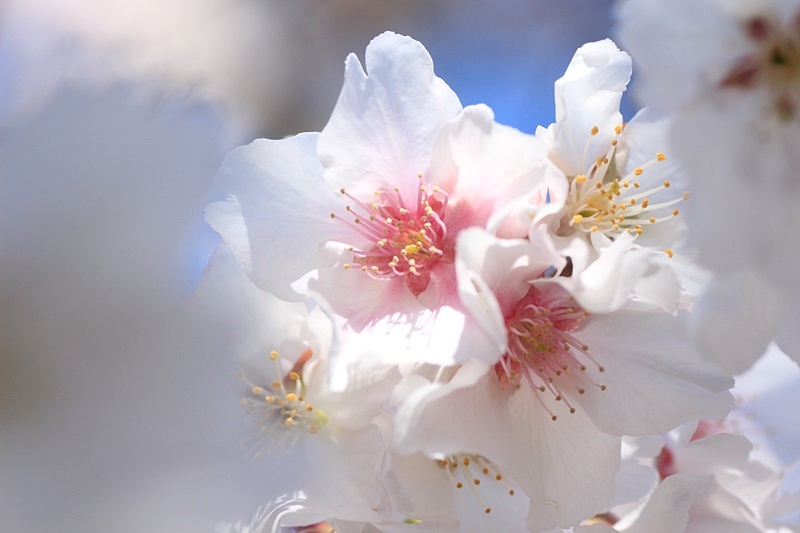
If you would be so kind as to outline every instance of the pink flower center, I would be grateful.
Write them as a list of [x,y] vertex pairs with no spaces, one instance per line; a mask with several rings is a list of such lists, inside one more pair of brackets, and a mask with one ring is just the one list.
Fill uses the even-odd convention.
[[354,255],[353,264],[344,264],[346,269],[358,266],[364,272],[376,279],[406,278],[406,282],[413,294],[418,295],[426,289],[430,280],[430,269],[440,261],[453,262],[453,253],[446,244],[447,230],[444,220],[449,196],[437,187],[429,189],[421,183],[415,202],[409,205],[400,194],[400,188],[396,186],[391,191],[381,190],[375,192],[376,201],[369,206],[350,194],[343,188],[340,192],[353,203],[345,207],[353,221],[331,214],[332,218],[343,221],[359,234],[367,239],[368,245],[359,247],[352,246],[350,250]]
[[529,385],[554,421],[557,417],[542,399],[541,394],[549,394],[557,401],[565,404],[570,413],[576,412],[564,393],[584,394],[587,386],[594,386],[604,391],[606,386],[594,382],[586,373],[588,363],[595,365],[600,373],[605,371],[604,367],[598,364],[589,352],[589,348],[572,334],[579,329],[587,315],[571,298],[565,297],[547,301],[536,287],[531,287],[526,296],[519,301],[512,315],[506,319],[508,339],[508,351],[495,366],[495,371],[501,386],[505,388],[513,384],[518,386],[524,381]]
[[782,120],[792,120],[797,114],[800,95],[800,12],[789,25],[782,24],[777,18],[758,16],[749,19],[743,25],[743,30],[755,47],[754,52],[740,58],[721,81],[721,87],[728,88],[750,89],[759,86],[767,88],[771,96],[773,108]]

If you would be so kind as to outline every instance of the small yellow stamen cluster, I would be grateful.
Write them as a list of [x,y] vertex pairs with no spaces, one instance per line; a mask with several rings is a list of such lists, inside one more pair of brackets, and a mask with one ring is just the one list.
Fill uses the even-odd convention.
[[[646,216],[650,213],[659,212],[689,197],[687,192],[680,197],[652,204],[650,197],[671,187],[671,183],[666,179],[659,185],[644,189],[637,179],[643,176],[651,166],[667,160],[664,152],[657,152],[652,160],[637,167],[626,176],[620,176],[615,156],[618,140],[614,137],[604,157],[597,157],[591,167],[571,179],[569,194],[567,201],[567,216],[562,223],[559,233],[566,236],[577,231],[586,232],[602,232],[612,238],[623,232],[640,235],[644,232],[642,222],[647,221],[655,223],[667,220],[679,214],[678,208],[671,210],[671,215]],[[600,132],[598,126],[593,126],[590,132],[589,141]],[[614,127],[615,135],[620,135],[624,129],[621,124]],[[587,139],[586,153],[590,144]]]
[[515,490],[506,483],[502,474],[493,466],[491,462],[479,455],[463,454],[456,454],[436,459],[436,463],[444,470],[457,489],[461,489],[467,486],[472,490],[473,494],[484,509],[485,514],[491,514],[492,508],[484,504],[477,489],[484,482],[493,482],[501,484],[510,496],[515,495]]
[[[302,367],[311,356],[311,351],[307,350],[298,361],[293,369],[288,372],[282,380],[276,378],[268,387],[250,383],[250,396],[242,399],[241,404],[247,408],[249,412],[257,414],[260,418],[259,432],[262,436],[271,435],[273,445],[286,436],[286,432],[301,429],[311,434],[317,433],[325,424],[327,417],[323,411],[314,407],[305,397],[305,385],[301,375]],[[277,376],[283,375],[279,360],[279,352],[273,351],[268,355]]]

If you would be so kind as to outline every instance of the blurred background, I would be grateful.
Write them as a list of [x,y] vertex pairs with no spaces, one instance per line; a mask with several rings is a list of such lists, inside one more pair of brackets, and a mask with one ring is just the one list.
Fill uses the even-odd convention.
[[[213,196],[212,176],[227,151],[256,137],[278,138],[304,131],[319,131],[326,123],[342,83],[344,58],[351,51],[362,57],[369,40],[386,29],[413,36],[429,48],[437,72],[467,104],[486,103],[496,111],[497,120],[528,132],[553,121],[553,85],[580,44],[611,36],[611,2],[607,0],[406,0],[1,0],[0,5],[0,525],[7,531],[203,531],[211,522],[251,516],[256,507],[277,495],[288,471],[270,463],[241,459],[236,369],[226,350],[236,333],[225,298],[212,305],[192,305],[194,290],[218,239],[203,223],[203,207]],[[628,119],[636,109],[626,96],[623,112]]]

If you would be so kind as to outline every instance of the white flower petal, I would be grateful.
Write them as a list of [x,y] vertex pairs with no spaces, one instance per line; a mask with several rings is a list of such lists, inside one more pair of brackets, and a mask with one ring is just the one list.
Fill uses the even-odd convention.
[[334,211],[336,199],[322,177],[322,168],[316,156],[317,134],[302,134],[291,138],[275,141],[261,139],[231,152],[226,158],[217,174],[217,183],[220,190],[230,196],[229,200],[210,204],[206,209],[206,221],[220,233],[254,283],[284,299],[299,299],[298,294],[289,285],[310,271],[331,262],[325,253],[324,244],[327,240],[342,238],[349,233],[344,225],[331,220],[330,213]]
[[620,439],[598,431],[585,413],[578,411],[553,421],[529,387],[523,386],[516,391],[508,405],[515,424],[507,429],[513,432],[514,453],[509,468],[531,501],[528,523],[530,531],[538,531],[556,526],[569,527],[605,509],[613,495],[614,476],[619,466],[620,456]]
[[[631,61],[629,55],[619,50],[610,39],[584,45],[577,50],[563,77],[556,81],[556,123],[554,127],[555,144],[551,156],[560,169],[570,177],[583,173],[582,161],[593,161],[596,157],[604,155],[610,145],[615,126],[623,123],[619,108],[622,94],[631,76]],[[596,125],[600,132],[593,136],[589,135]]]
[[592,376],[598,383],[607,386],[604,392],[596,387],[587,387],[585,395],[575,395],[575,400],[591,417],[600,428],[613,434],[639,435],[666,431],[688,421],[703,418],[724,418],[733,406],[733,398],[727,391],[733,384],[733,380],[724,376],[703,362],[685,337],[682,319],[665,313],[653,313],[634,311],[620,311],[607,315],[592,315],[576,335],[589,346],[588,350],[606,370],[602,373],[593,371]]

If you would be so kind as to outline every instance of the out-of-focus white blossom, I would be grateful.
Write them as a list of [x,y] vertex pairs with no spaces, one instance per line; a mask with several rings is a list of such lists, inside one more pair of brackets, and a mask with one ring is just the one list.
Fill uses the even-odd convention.
[[[706,332],[719,329],[717,315],[730,315],[729,323],[752,323],[750,327],[726,328],[728,345],[736,346],[724,368],[741,371],[762,354],[769,340],[775,337],[791,357],[799,361],[797,328],[792,323],[800,286],[794,267],[800,258],[790,229],[800,223],[797,205],[800,189],[796,176],[800,160],[800,14],[800,2],[789,0],[671,2],[665,3],[646,0],[618,3],[619,37],[633,57],[641,77],[641,94],[646,104],[672,115],[671,142],[690,178],[692,201],[687,204],[691,241],[702,263],[718,273],[697,325],[700,345],[711,346],[716,340]],[[735,318],[732,311],[716,302],[740,300]],[[719,360],[721,349],[711,349],[712,357]],[[767,313],[757,311],[766,306]]]

